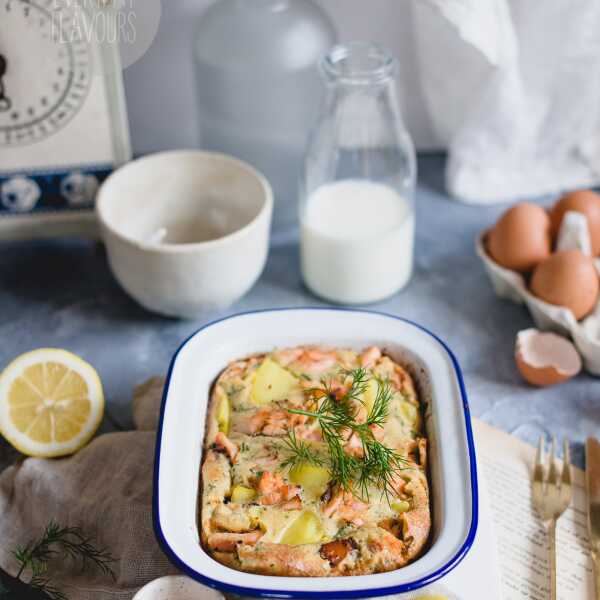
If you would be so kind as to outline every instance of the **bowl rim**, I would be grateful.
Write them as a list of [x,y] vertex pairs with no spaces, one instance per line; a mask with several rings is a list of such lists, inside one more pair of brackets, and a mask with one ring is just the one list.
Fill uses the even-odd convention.
[[[248,163],[233,156],[223,153],[210,151],[189,149],[191,150],[171,150],[156,152],[134,159],[112,172],[99,188],[94,209],[97,219],[102,229],[126,244],[149,253],[170,254],[186,254],[215,248],[236,240],[255,227],[262,220],[271,216],[274,204],[274,195],[272,187],[267,177]],[[104,200],[108,186],[126,170],[135,165],[178,155],[194,157],[201,159],[215,159],[236,167],[255,178],[263,192],[263,201],[262,205],[256,214],[248,223],[233,231],[216,239],[186,244],[155,244],[136,239],[120,232],[107,220],[103,206],[108,201]]]
[[[157,432],[153,478],[153,496],[152,503],[154,532],[161,548],[171,562],[186,575],[197,581],[214,589],[240,596],[249,596],[259,598],[299,598],[337,600],[355,598],[371,598],[409,592],[423,587],[440,579],[456,568],[470,550],[475,540],[479,517],[478,478],[474,438],[464,378],[458,361],[449,346],[438,336],[425,327],[409,319],[383,312],[359,308],[299,306],[295,307],[268,308],[245,311],[212,320],[196,330],[183,341],[174,354],[168,369],[162,396]],[[464,542],[448,562],[433,572],[415,581],[396,585],[358,590],[316,591],[265,589],[240,586],[232,583],[223,583],[195,570],[189,566],[173,551],[163,533],[160,521],[158,484],[160,467],[160,459],[164,416],[172,374],[179,354],[192,338],[202,331],[216,324],[239,317],[249,315],[286,311],[328,311],[351,312],[382,316],[403,322],[413,326],[434,339],[447,354],[453,367],[460,394],[464,417],[470,476],[471,504],[471,522]]]

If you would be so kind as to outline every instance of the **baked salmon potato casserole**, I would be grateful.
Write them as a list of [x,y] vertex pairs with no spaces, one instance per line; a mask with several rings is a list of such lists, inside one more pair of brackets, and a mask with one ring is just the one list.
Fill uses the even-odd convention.
[[431,524],[426,460],[427,452],[418,397],[410,373],[375,346],[357,351],[303,346],[250,357],[230,364],[216,381],[212,391],[203,456],[200,513],[202,546],[219,562],[244,572],[282,576],[330,576],[361,575],[398,569],[418,557],[427,542]]

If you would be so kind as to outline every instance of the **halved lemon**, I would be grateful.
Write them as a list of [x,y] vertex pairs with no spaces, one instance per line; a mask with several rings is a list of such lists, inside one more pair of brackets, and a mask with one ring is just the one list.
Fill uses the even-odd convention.
[[100,379],[94,368],[76,355],[62,349],[44,348],[25,353],[9,364],[0,376],[0,433],[18,450],[24,454],[39,457],[58,457],[74,453],[89,441],[101,423],[104,411],[104,397]]

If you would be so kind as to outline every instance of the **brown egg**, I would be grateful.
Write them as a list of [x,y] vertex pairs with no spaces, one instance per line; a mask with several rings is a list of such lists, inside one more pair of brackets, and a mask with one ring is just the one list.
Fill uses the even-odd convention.
[[539,206],[528,203],[520,203],[506,211],[488,235],[487,245],[490,255],[497,263],[505,268],[525,273],[530,271],[539,263],[548,257],[551,252],[551,227],[549,217],[544,209]]
[[565,213],[568,211],[580,212],[586,216],[590,233],[593,255],[600,256],[600,195],[590,190],[580,190],[566,194],[556,203],[551,212],[552,231],[554,236],[557,235]]
[[530,287],[533,294],[546,302],[570,309],[578,321],[591,312],[597,302],[600,284],[597,271],[592,258],[588,257],[578,250],[568,250],[555,253],[536,267],[532,277]]
[[535,329],[528,329],[518,333],[516,341],[515,356],[517,366],[522,376],[531,385],[543,387],[562,383],[575,376],[581,371],[582,365],[581,357],[572,342],[554,333],[539,331]]

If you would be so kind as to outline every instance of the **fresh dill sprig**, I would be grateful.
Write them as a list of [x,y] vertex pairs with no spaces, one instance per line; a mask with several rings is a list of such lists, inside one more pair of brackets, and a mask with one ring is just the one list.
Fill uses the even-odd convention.
[[366,426],[378,426],[383,427],[388,418],[390,403],[393,397],[393,392],[390,384],[379,379],[376,379],[377,385],[377,392],[371,408],[367,416]]
[[[373,427],[382,427],[388,418],[390,402],[394,396],[389,382],[377,379],[377,393],[364,421],[358,422],[359,407],[364,406],[364,395],[369,385],[369,376],[366,369],[360,368],[352,371],[343,371],[343,375],[352,380],[349,388],[342,394],[328,382],[323,382],[323,389],[308,390],[313,402],[311,410],[287,409],[290,413],[302,415],[315,419],[320,426],[323,439],[328,449],[328,465],[333,482],[344,490],[364,499],[369,499],[369,487],[376,487],[382,490],[387,498],[394,492],[393,486],[396,473],[406,466],[406,459],[392,449],[387,447],[377,439],[373,431]],[[284,463],[285,467],[314,459],[314,452],[305,442],[297,439],[294,431],[290,433],[285,443],[290,455]],[[352,436],[356,436],[362,447],[362,458],[346,452],[345,445]]]
[[280,447],[284,452],[288,454],[288,458],[282,462],[281,467],[291,469],[307,463],[316,466],[323,466],[324,462],[323,458],[305,441],[297,438],[293,427],[284,439]]
[[58,589],[54,585],[51,578],[47,576],[50,561],[55,558],[62,557],[80,561],[82,571],[95,567],[105,574],[115,578],[111,565],[115,560],[106,549],[97,549],[93,544],[91,538],[85,536],[79,527],[61,527],[56,522],[50,521],[40,538],[29,542],[24,546],[17,547],[12,553],[20,567],[15,579],[19,580],[27,572],[31,573],[28,585],[38,590],[42,591],[55,600],[66,600],[66,596]]
[[362,496],[368,498],[368,490],[371,485],[380,489],[389,501],[390,496],[395,496],[393,483],[394,475],[399,471],[406,468],[406,459],[393,450],[387,447],[373,438],[363,441],[363,446],[365,453],[363,461],[363,466],[359,474],[357,484]]
[[44,593],[53,600],[68,600],[68,597],[60,590],[56,587],[51,579],[40,575],[37,575],[32,577],[29,583],[29,586]]
[[344,396],[350,401],[364,402],[363,396],[368,387],[370,378],[367,369],[360,367],[351,371],[345,370],[341,373],[347,378],[351,378],[352,380],[350,387]]

